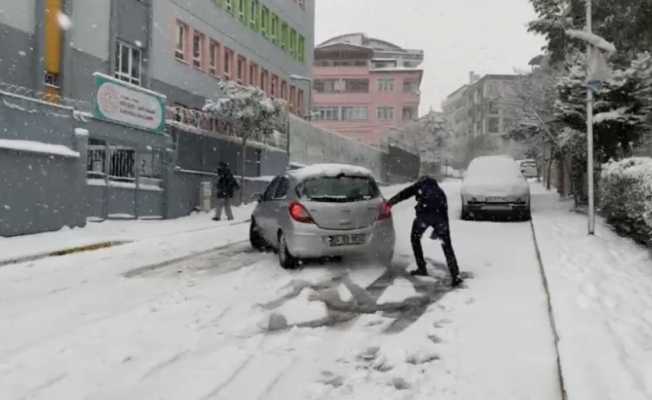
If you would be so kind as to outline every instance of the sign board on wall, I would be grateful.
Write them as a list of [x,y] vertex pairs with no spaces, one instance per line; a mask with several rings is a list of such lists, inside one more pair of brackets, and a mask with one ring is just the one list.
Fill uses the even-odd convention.
[[96,87],[94,114],[96,118],[127,125],[161,134],[165,133],[165,115],[166,97],[158,93],[130,84],[100,73],[95,73]]

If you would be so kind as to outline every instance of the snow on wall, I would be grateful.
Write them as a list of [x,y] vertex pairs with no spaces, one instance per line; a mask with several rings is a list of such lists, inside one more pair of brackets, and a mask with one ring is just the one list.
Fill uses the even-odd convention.
[[58,145],[26,140],[22,140],[0,139],[0,149],[13,150],[25,152],[72,158],[79,158],[80,154],[66,146],[62,145]]

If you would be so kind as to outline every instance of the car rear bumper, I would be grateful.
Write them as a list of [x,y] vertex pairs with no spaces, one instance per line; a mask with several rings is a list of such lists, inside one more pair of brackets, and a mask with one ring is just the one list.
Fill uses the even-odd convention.
[[[395,235],[393,221],[376,222],[372,227],[352,230],[329,230],[320,228],[315,225],[301,224],[294,227],[293,231],[287,232],[286,237],[288,249],[293,256],[301,258],[314,258],[356,255],[381,256],[393,252],[395,241]],[[331,246],[331,237],[338,235],[365,235],[365,243],[354,245]]]

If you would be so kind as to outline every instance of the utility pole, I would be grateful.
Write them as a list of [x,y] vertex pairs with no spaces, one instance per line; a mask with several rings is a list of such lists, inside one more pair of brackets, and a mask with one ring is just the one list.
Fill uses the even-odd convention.
[[[587,89],[587,162],[588,186],[588,235],[595,235],[595,211],[594,188],[594,157],[593,134],[593,90],[590,85]],[[592,0],[586,0],[586,29],[588,33],[592,33]],[[587,43],[587,68],[592,56],[593,47],[591,43]]]

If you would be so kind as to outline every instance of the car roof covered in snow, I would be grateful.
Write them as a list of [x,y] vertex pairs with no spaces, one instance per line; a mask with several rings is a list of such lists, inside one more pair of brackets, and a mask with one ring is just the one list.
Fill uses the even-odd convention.
[[288,172],[288,175],[293,177],[299,181],[303,181],[309,179],[317,177],[335,177],[340,175],[370,177],[374,177],[371,171],[363,167],[344,164],[316,164],[294,170]]

